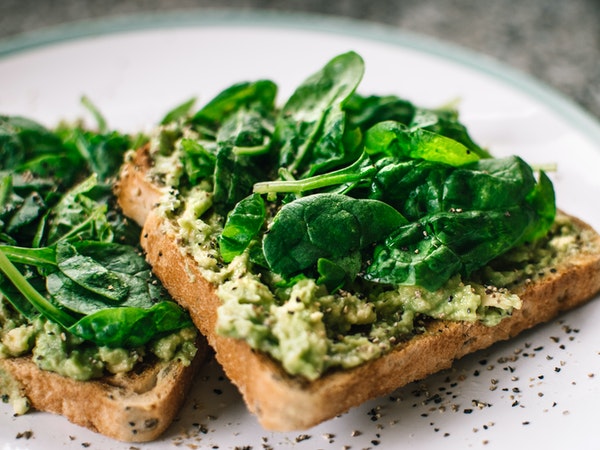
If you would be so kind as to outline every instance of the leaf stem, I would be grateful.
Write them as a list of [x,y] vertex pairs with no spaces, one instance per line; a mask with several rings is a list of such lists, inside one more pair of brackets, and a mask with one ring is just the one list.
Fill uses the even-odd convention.
[[370,177],[377,169],[371,164],[364,164],[368,161],[368,157],[364,152],[361,157],[351,165],[345,168],[332,172],[313,176],[306,179],[269,181],[256,183],[253,188],[253,192],[261,194],[277,192],[296,193],[318,189],[325,187],[358,181]]
[[17,289],[42,315],[66,328],[72,326],[77,321],[71,315],[53,305],[36,290],[27,280],[8,258],[0,248],[0,269],[14,285]]

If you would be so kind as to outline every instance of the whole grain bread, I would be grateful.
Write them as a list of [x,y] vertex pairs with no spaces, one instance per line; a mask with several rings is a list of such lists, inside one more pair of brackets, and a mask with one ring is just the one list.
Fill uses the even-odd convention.
[[66,417],[69,421],[114,439],[129,442],[147,442],[155,439],[163,433],[172,422],[182,405],[196,373],[205,356],[207,349],[204,339],[199,339],[198,350],[191,364],[185,365],[177,359],[166,362],[157,360],[139,364],[132,372],[107,376],[89,381],[80,381],[40,369],[32,360],[30,356],[0,359],[0,379],[4,384],[11,383],[28,401],[34,409],[58,414]]
[[160,192],[145,175],[151,163],[147,148],[139,150],[133,158],[124,165],[117,191],[124,213],[143,225],[141,244],[154,271],[175,299],[190,312],[193,321],[215,351],[217,359],[230,379],[239,389],[250,411],[254,413],[265,428],[280,431],[305,429],[338,415],[370,399],[387,394],[404,385],[451,366],[454,360],[472,352],[488,347],[498,341],[509,339],[534,325],[548,321],[562,312],[575,307],[594,297],[600,289],[600,236],[586,224],[575,218],[571,218],[582,230],[581,252],[568,256],[542,277],[530,283],[524,282],[512,291],[522,298],[522,307],[495,327],[469,322],[431,321],[424,332],[397,346],[390,353],[350,370],[340,370],[329,373],[312,382],[288,375],[279,364],[264,354],[255,351],[245,342],[216,334],[215,328],[220,301],[215,294],[215,287],[204,279],[191,256],[182,251],[172,228],[165,226],[165,220],[151,207],[160,200]]

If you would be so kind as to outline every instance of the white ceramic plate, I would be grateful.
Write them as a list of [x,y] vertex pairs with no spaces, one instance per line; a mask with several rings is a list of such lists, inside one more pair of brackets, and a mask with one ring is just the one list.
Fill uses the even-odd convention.
[[[209,13],[193,13],[86,23],[0,42],[0,114],[23,114],[51,126],[61,120],[86,116],[78,100],[85,93],[100,109],[113,127],[129,131],[148,130],[167,110],[194,95],[202,102],[233,82],[268,77],[280,84],[280,100],[285,98],[300,81],[338,53],[354,49],[366,59],[367,72],[360,93],[393,93],[432,107],[460,97],[462,117],[477,140],[498,155],[519,154],[532,163],[558,163],[558,172],[553,174],[559,206],[600,228],[600,212],[595,203],[600,196],[600,128],[595,120],[548,88],[485,57],[421,37],[360,23],[322,18],[257,14]],[[134,446],[106,439],[49,414],[34,413],[14,418],[8,405],[0,405],[0,447],[4,449],[72,449],[193,448],[372,449],[525,448],[598,448],[597,409],[600,398],[600,303],[596,301],[512,340],[461,360],[452,369],[401,389],[390,396],[372,401],[344,415],[305,432],[281,434],[263,430],[245,408],[237,392],[222,375],[214,362],[205,366],[178,419],[158,443]]]

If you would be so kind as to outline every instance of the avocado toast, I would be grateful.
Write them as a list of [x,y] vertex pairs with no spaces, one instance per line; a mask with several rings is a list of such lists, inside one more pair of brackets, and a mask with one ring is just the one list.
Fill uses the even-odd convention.
[[16,415],[33,409],[61,414],[73,422],[115,439],[142,442],[156,439],[170,424],[179,410],[205,352],[205,342],[199,337],[186,312],[174,303],[151,271],[139,249],[139,228],[122,216],[115,203],[111,187],[125,151],[139,141],[134,137],[107,130],[100,115],[98,130],[86,129],[82,124],[60,125],[52,131],[29,119],[13,116],[0,116],[1,195],[0,228],[0,392],[4,401],[12,404]]
[[143,226],[141,242],[153,270],[176,300],[188,310],[195,324],[215,350],[217,359],[264,427],[276,430],[306,429],[363,402],[450,366],[454,359],[512,337],[592,298],[599,290],[599,236],[583,222],[556,211],[553,186],[545,171],[535,170],[519,157],[494,158],[472,140],[452,108],[424,109],[394,96],[361,96],[355,92],[364,70],[361,57],[352,52],[335,57],[320,71],[308,78],[280,109],[274,105],[276,86],[268,80],[239,83],[222,92],[198,111],[157,130],[150,142],[128,157],[118,184],[118,198],[124,213]]

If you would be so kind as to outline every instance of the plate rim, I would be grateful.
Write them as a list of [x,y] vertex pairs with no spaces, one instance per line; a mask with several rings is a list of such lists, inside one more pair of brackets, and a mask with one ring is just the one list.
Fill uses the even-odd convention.
[[565,94],[541,80],[488,55],[435,37],[402,29],[391,25],[347,17],[312,13],[285,12],[266,9],[246,10],[199,8],[192,8],[183,10],[140,12],[100,18],[84,19],[17,34],[0,39],[0,62],[26,52],[81,39],[164,29],[204,27],[244,26],[293,29],[342,35],[403,47],[455,63],[498,80],[543,104],[593,142],[600,152],[600,120]]

